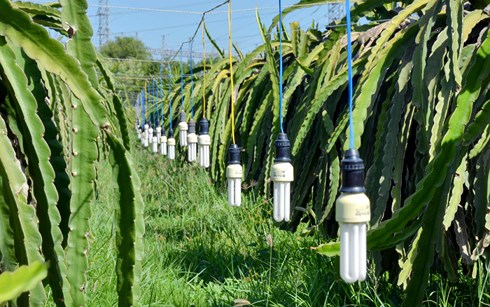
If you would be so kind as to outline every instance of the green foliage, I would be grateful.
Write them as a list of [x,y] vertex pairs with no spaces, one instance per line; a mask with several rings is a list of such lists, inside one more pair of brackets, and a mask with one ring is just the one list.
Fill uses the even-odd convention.
[[23,266],[19,267],[16,271],[12,272],[5,272],[0,275],[0,303],[6,302],[14,299],[24,292],[28,291],[37,286],[39,282],[43,280],[47,275],[47,265],[38,262],[34,262],[28,266]]
[[132,37],[116,37],[115,40],[109,41],[104,45],[100,47],[100,52],[105,56],[113,58],[124,59],[134,59],[149,60],[151,55],[150,53],[142,41],[136,38]]
[[[0,124],[2,149],[0,186],[3,192],[0,202],[0,268],[11,272],[19,266],[40,262],[49,262],[48,275],[33,279],[28,294],[21,295],[16,302],[22,305],[44,305],[48,290],[52,295],[54,303],[59,306],[86,305],[87,272],[89,268],[87,256],[90,252],[91,227],[90,223],[92,207],[97,196],[97,162],[106,155],[110,155],[115,177],[114,191],[122,195],[113,201],[125,210],[114,217],[118,224],[116,242],[120,241],[119,237],[125,238],[116,254],[119,263],[124,263],[116,273],[118,281],[126,286],[118,292],[120,305],[129,306],[138,301],[139,262],[142,257],[143,203],[139,193],[139,180],[132,167],[126,121],[121,103],[115,96],[114,82],[104,70],[104,84],[99,84],[98,68],[103,69],[103,64],[97,62],[97,54],[91,42],[92,31],[86,11],[87,1],[60,1],[61,7],[0,0]],[[59,32],[70,36],[65,45],[50,37],[47,29],[59,30],[61,24],[73,27]],[[41,280],[50,287],[44,288]]]
[[[354,31],[354,118],[355,140],[367,167],[366,186],[372,205],[372,217],[368,238],[368,247],[381,261],[376,274],[387,273],[408,291],[412,303],[421,301],[431,272],[443,270],[452,278],[458,270],[479,270],[475,263],[488,253],[489,221],[488,163],[489,121],[488,110],[490,73],[488,12],[473,6],[450,0],[444,2],[432,0],[402,1],[395,11],[395,2],[367,0],[358,2],[353,9],[354,19],[364,16],[370,19],[391,17],[388,22],[360,27]],[[284,105],[285,127],[292,144],[293,164],[297,171],[292,195],[295,208],[291,224],[281,226],[294,230],[306,223],[308,231],[319,230],[330,239],[337,236],[333,205],[340,182],[339,163],[347,144],[347,89],[345,31],[342,27],[333,27],[321,34],[315,29],[302,30],[293,22],[290,37],[286,32],[283,46],[284,76]],[[248,55],[235,60],[237,142],[245,151],[242,156],[246,184],[268,195],[268,170],[274,155],[274,141],[278,126],[277,84],[278,42],[276,21],[267,29],[257,19],[265,43]],[[209,79],[205,90],[211,122],[212,154],[211,177],[219,186],[224,181],[227,149],[231,141],[229,73],[226,61],[221,61],[207,67]],[[201,115],[202,93],[194,93],[198,107],[197,116]],[[169,99],[179,99],[179,85],[175,83]],[[201,72],[193,77],[201,84]],[[305,3],[326,1],[300,1]]]
[[[215,187],[204,170],[194,165],[176,163],[153,154],[137,146],[138,154],[134,160],[137,171],[141,174],[142,196],[145,202],[145,251],[142,263],[141,305],[184,306],[231,306],[241,302],[261,306],[399,306],[405,296],[403,292],[389,277],[388,272],[378,276],[374,265],[369,268],[367,281],[349,286],[338,277],[338,259],[325,257],[310,248],[324,241],[320,233],[307,234],[308,225],[301,223],[295,233],[277,228],[271,218],[272,204],[261,196],[257,196],[251,189],[243,196],[241,208],[230,208],[227,204],[226,193],[223,189]],[[113,224],[107,222],[107,216],[113,213],[113,183],[101,186],[99,199],[93,210],[93,232],[95,239],[92,246],[94,252],[89,254],[89,262],[93,264],[88,274],[87,305],[94,306],[115,305],[118,299],[111,290],[117,284],[113,274],[115,243],[111,240]],[[451,305],[475,306],[479,303],[488,304],[490,300],[487,293],[490,288],[485,274],[478,274],[477,279],[461,274],[457,282],[448,281],[443,273],[432,275],[424,301],[426,306],[440,306],[444,300]],[[111,182],[110,164],[105,161],[100,164],[100,181]],[[339,250],[338,242],[332,241],[323,246],[334,254]],[[480,260],[477,266],[486,266],[485,261]]]
[[160,64],[151,60],[151,54],[148,49],[141,40],[133,37],[117,37],[99,48],[102,57],[107,59],[105,64],[112,73],[118,77],[117,88],[117,93],[119,96],[128,95],[131,100],[133,100],[135,93],[139,92],[145,84],[145,80],[141,77],[159,74]]

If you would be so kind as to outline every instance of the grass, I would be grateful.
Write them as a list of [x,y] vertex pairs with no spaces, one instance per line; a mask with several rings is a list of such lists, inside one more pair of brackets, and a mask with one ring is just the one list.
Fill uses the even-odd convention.
[[[140,303],[144,306],[230,306],[244,304],[266,306],[399,306],[403,298],[402,291],[385,275],[375,279],[373,272],[369,272],[368,281],[359,284],[347,285],[341,281],[338,275],[338,260],[319,255],[310,248],[326,241],[317,234],[304,237],[300,236],[301,228],[295,233],[282,230],[272,221],[270,202],[251,193],[244,194],[242,206],[237,208],[228,207],[225,191],[215,187],[203,169],[183,162],[170,161],[160,156],[156,156],[139,148],[134,151],[138,154],[135,161],[142,181],[142,191],[145,202],[145,252],[141,290],[142,295]],[[102,184],[111,182],[110,166],[103,164],[100,168],[100,184],[98,194],[98,201],[93,210],[89,280],[87,287],[88,306],[109,306],[117,304],[115,289],[116,279],[114,269],[115,265],[111,199],[111,186]],[[451,290],[451,284],[441,279],[430,284],[425,305],[442,306],[462,305],[474,295],[477,302],[489,301],[486,277],[478,283],[473,279],[462,281],[465,288],[475,282],[474,290],[470,293]]]

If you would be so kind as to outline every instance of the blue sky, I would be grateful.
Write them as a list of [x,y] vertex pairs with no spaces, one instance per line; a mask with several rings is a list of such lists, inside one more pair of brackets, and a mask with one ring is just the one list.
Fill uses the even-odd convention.
[[[124,0],[109,0],[108,3],[110,16],[109,23],[111,38],[118,36],[135,36],[142,40],[148,47],[157,49],[163,46],[170,49],[178,49],[182,42],[188,40],[193,34],[201,18],[199,14],[192,14],[187,11],[202,12],[224,2],[222,0]],[[234,0],[232,4],[233,10],[233,40],[243,52],[249,51],[262,42],[259,34],[255,16],[255,8],[258,8],[263,23],[268,26],[274,16],[278,14],[278,0]],[[216,10],[214,14],[206,15],[206,25],[212,36],[222,48],[227,49],[228,34],[227,25],[227,5]],[[285,18],[285,23],[288,24],[292,21],[299,21],[302,28],[307,28],[314,21],[322,27],[327,23],[328,5],[323,6],[307,7],[292,13]],[[94,31],[94,43],[98,46],[98,22],[97,13],[99,0],[88,0],[89,8],[88,14],[91,20]],[[197,40],[193,45],[194,51],[202,51],[201,37],[199,32]],[[296,4],[300,0],[283,0],[283,8]],[[45,0],[40,0],[34,2],[48,2]],[[166,12],[162,10],[171,10],[175,12]],[[207,48],[213,48],[208,43]]]
[[[224,2],[221,0],[125,0],[113,1],[109,0],[110,19],[109,24],[111,36],[129,35],[139,37],[149,48],[161,48],[163,34],[165,38],[165,48],[177,49],[183,41],[187,41],[193,34],[202,16],[188,13],[184,11],[202,12]],[[272,0],[234,0],[232,4],[233,12],[233,40],[244,51],[248,51],[254,48],[261,41],[255,16],[255,8],[258,7],[261,18],[265,24],[269,25],[273,17],[278,14],[278,1]],[[226,5],[206,16],[206,24],[212,36],[220,46],[227,46],[228,35],[227,30],[227,7]],[[292,21],[299,21],[304,28],[308,27],[314,19],[320,25],[326,25],[327,13],[327,5],[305,8],[293,13],[285,19],[286,24]],[[96,15],[99,1],[95,0],[89,0],[89,13],[96,33],[99,24]],[[299,0],[283,0],[283,8],[296,4]],[[192,46],[196,51],[203,48],[198,34],[198,42]],[[150,11],[153,10],[166,10],[183,11],[176,12]],[[98,39],[94,42],[98,45]]]

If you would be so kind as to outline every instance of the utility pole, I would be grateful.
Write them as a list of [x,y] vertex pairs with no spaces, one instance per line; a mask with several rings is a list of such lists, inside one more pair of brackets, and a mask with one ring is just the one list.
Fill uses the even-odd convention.
[[109,41],[110,32],[109,27],[109,9],[108,0],[99,0],[98,11],[97,10],[98,24],[98,36],[99,48],[104,45]]

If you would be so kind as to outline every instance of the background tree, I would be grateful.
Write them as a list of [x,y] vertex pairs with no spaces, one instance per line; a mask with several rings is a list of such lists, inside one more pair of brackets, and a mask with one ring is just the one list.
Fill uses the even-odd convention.
[[147,60],[151,59],[151,54],[146,47],[142,41],[136,38],[132,37],[116,37],[116,39],[102,46],[100,50],[102,54],[108,57],[114,58],[125,59],[134,59]]
[[134,37],[116,37],[115,39],[100,47],[100,52],[107,60],[108,68],[119,82],[116,83],[117,87],[117,91],[120,96],[125,98],[133,104],[136,100],[136,96],[144,86],[149,76],[158,76],[161,65],[157,61],[153,61],[151,53],[142,41]]

